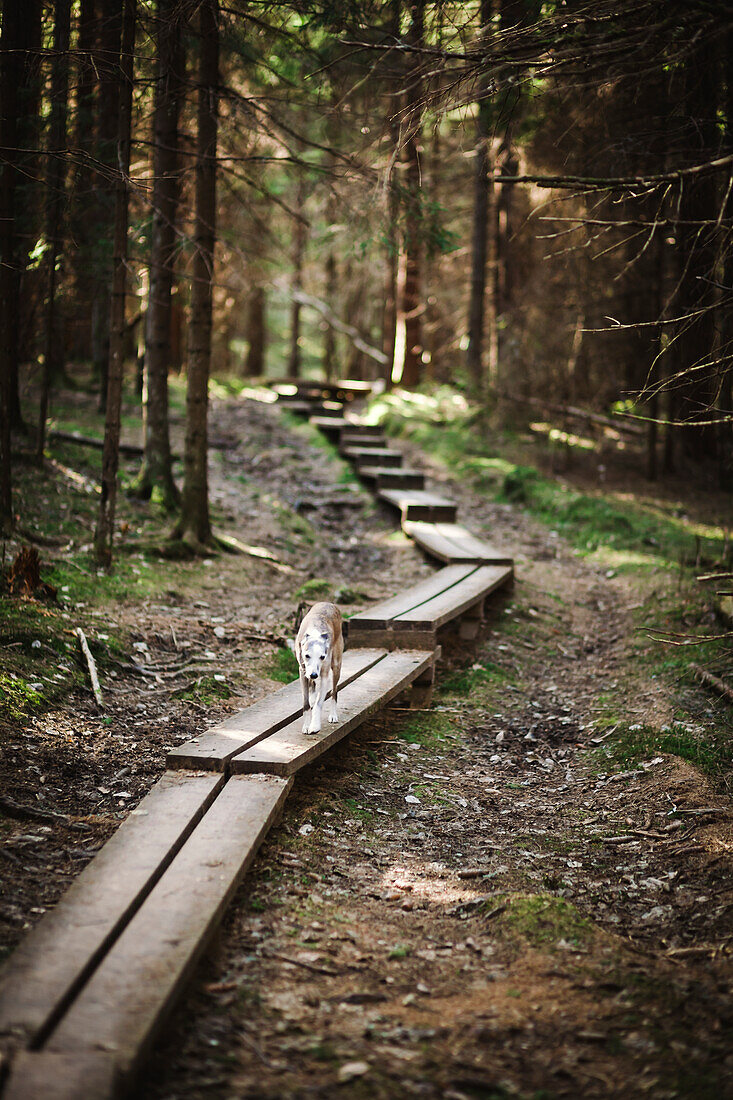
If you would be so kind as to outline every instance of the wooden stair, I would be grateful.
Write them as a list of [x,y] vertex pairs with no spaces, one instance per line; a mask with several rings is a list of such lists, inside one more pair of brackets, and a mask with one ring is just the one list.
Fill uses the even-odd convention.
[[457,505],[452,501],[444,497],[422,490],[386,488],[378,490],[377,497],[400,511],[403,523],[409,520],[419,520],[447,522],[451,523],[455,521],[457,512]]
[[462,526],[452,523],[434,523],[422,521],[405,520],[402,525],[404,532],[429,555],[445,563],[468,562],[511,565],[514,559],[505,552],[499,551],[489,543],[477,538]]

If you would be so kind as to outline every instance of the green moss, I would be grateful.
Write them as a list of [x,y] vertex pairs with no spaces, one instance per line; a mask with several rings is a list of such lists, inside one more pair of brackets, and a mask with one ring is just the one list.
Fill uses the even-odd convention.
[[307,581],[296,591],[295,596],[307,600],[311,600],[316,598],[329,596],[332,591],[332,587],[331,582],[324,578],[312,578]]
[[289,683],[298,678],[299,674],[299,669],[297,660],[294,653],[288,647],[281,647],[276,650],[272,660],[266,668],[266,675],[271,679],[284,683]]
[[7,718],[17,720],[21,718],[24,713],[38,708],[42,701],[42,696],[23,679],[12,674],[0,673],[0,715]]
[[508,671],[491,662],[485,662],[481,668],[473,668],[454,672],[441,681],[440,688],[440,695],[451,695],[466,696],[473,695],[479,687],[486,685],[493,687],[510,681],[514,678]]
[[[593,934],[593,924],[581,915],[574,905],[565,899],[547,894],[509,896],[506,900],[506,909],[500,918],[502,927],[513,935],[521,937],[534,947],[545,948],[556,944],[561,940],[579,947]],[[485,903],[487,908],[492,909],[501,901],[495,898]]]
[[210,705],[222,699],[228,699],[231,695],[231,691],[226,682],[216,679],[212,674],[198,678],[194,683],[184,688],[172,693],[180,699],[188,701],[196,701],[205,705]]
[[403,718],[396,730],[397,738],[406,742],[419,744],[429,747],[433,747],[456,741],[458,736],[454,721],[444,713],[428,711],[420,712]]
[[397,944],[388,951],[388,959],[400,959],[408,957],[411,953],[412,949],[409,945],[403,944]]

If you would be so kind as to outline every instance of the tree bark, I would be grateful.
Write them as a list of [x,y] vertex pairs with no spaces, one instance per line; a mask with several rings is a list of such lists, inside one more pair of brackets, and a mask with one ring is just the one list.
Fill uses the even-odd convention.
[[[398,222],[400,207],[400,199],[395,170],[396,159],[399,154],[400,136],[399,114],[397,108],[398,100],[397,81],[392,77],[390,84],[390,103],[388,111],[390,142],[390,167],[387,183],[387,221],[384,259],[385,259],[382,324],[382,350],[386,358],[387,368],[384,372],[385,385],[390,387],[395,366],[396,327],[397,321],[397,291],[399,240]],[[392,0],[388,30],[390,43],[399,39],[402,0]],[[397,77],[401,77],[402,65],[396,61]]]
[[120,96],[120,73],[119,69],[124,0],[101,0],[98,46],[96,52],[96,63],[99,74],[99,97],[97,123],[97,147],[96,156],[98,167],[93,206],[89,218],[95,242],[95,292],[92,303],[92,350],[95,375],[100,378],[100,410],[105,411],[107,396],[107,374],[110,357],[110,330],[112,283],[114,264],[114,242],[109,239],[108,226],[114,223],[117,193],[115,181],[118,173],[118,148]]
[[[718,200],[715,176],[684,180],[679,203],[680,223],[707,221],[701,226],[681,224],[677,227],[679,281],[677,313],[682,317],[674,347],[675,368],[680,375],[676,400],[679,418],[687,425],[681,430],[680,441],[687,456],[699,461],[715,456],[716,431],[713,427],[698,422],[710,421],[716,404],[715,355],[715,265],[714,224],[718,214]],[[716,106],[718,99],[718,63],[714,45],[706,44],[693,51],[685,63],[684,102],[687,148],[694,159],[713,155],[717,147]]]
[[244,373],[246,377],[262,377],[265,373],[266,323],[266,294],[264,286],[258,285],[253,290],[249,298],[247,306],[247,322],[246,329],[248,344]]
[[178,151],[178,127],[183,90],[185,63],[179,0],[158,0],[156,19],[157,60],[155,81],[153,175],[153,210],[149,291],[146,315],[143,388],[144,459],[134,492],[145,500],[154,494],[169,512],[179,506],[180,496],[172,474],[168,411],[168,374],[171,356],[172,293],[176,244],[176,220],[180,194]]
[[189,335],[186,436],[184,461],[185,475],[181,517],[175,533],[178,537],[192,541],[195,546],[203,546],[211,540],[208,494],[207,443],[208,388],[211,352],[214,258],[216,223],[216,170],[218,115],[219,58],[218,0],[202,0],[199,10],[200,49],[197,114],[197,146],[195,172],[195,214],[193,275]]
[[109,566],[112,562],[118,467],[125,325],[127,238],[129,210],[129,178],[136,7],[135,0],[124,0],[121,45],[119,59],[118,167],[115,189],[115,209],[113,277],[109,327],[109,361],[107,373],[107,395],[100,506],[95,533],[95,555],[100,564]]
[[74,241],[73,258],[76,300],[84,325],[77,337],[77,348],[83,358],[92,359],[92,342],[91,319],[88,303],[93,300],[96,292],[96,282],[94,270],[94,220],[90,215],[90,206],[95,200],[94,176],[91,166],[95,152],[94,143],[96,108],[97,67],[95,53],[97,20],[97,0],[80,0],[77,51],[76,102],[77,106],[74,142],[77,161],[73,181],[69,236]]
[[[293,254],[292,285],[294,293],[291,299],[290,340],[290,347],[287,370],[288,377],[300,378],[301,362],[300,344],[301,326],[301,305],[297,293],[303,290],[303,271],[307,236],[307,228],[305,222],[299,217],[295,224],[293,240]],[[297,210],[302,211],[304,196],[303,188],[299,186],[297,196]]]
[[46,211],[47,271],[47,289],[43,370],[38,423],[37,459],[42,462],[45,443],[47,414],[52,382],[62,368],[59,351],[60,342],[56,332],[56,263],[62,250],[62,211],[65,199],[67,125],[69,84],[70,0],[56,0],[54,28],[54,55],[51,78],[51,117],[49,130]]
[[413,0],[409,5],[411,19],[407,42],[415,50],[406,88],[406,108],[408,132],[404,150],[405,229],[403,243],[402,271],[398,273],[397,344],[404,342],[403,365],[400,373],[396,361],[393,379],[407,388],[414,388],[419,384],[422,373],[422,318],[423,306],[421,293],[422,223],[422,202],[420,148],[422,132],[422,63],[419,51],[424,41],[424,0]]

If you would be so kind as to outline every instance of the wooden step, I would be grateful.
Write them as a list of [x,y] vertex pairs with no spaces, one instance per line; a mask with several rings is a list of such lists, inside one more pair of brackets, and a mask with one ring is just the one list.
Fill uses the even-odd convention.
[[284,398],[278,401],[278,408],[291,414],[297,416],[308,418],[313,411],[310,403],[302,400],[288,398]]
[[[119,1073],[127,1080],[149,1048],[186,980],[191,976],[224,911],[281,806],[293,781],[274,776],[232,776],[159,882],[64,1015],[46,1045],[48,1051],[66,1055],[109,1052]],[[87,1095],[80,1081],[79,1100]]]
[[92,1100],[108,1100],[119,1095],[120,1081],[112,1055],[104,1052],[60,1054],[43,1050],[20,1052],[13,1061],[9,1078],[2,1093],[3,1100]]
[[425,476],[421,471],[405,468],[396,468],[365,466],[359,468],[359,476],[366,481],[374,481],[377,491],[387,488],[400,489],[412,489],[423,490],[425,483]]
[[364,435],[342,430],[340,434],[340,450],[343,455],[347,448],[374,449],[385,450],[385,442],[382,437],[375,435]]
[[36,1044],[44,1037],[111,944],[157,882],[215,798],[225,780],[220,774],[166,773],[75,880],[55,908],[47,913],[16,949],[4,968],[0,986],[0,1034],[20,1042]]
[[272,380],[269,385],[277,394],[286,397],[309,397],[313,396],[333,400],[345,399],[352,400],[358,397],[367,397],[372,389],[372,383],[353,380],[340,380],[332,382],[316,379],[290,379],[286,378],[281,380]]
[[327,721],[328,707],[324,707],[323,728],[319,734],[303,734],[300,719],[239,755],[233,762],[234,773],[266,773],[285,776],[291,775],[312,762],[378,710],[386,705],[397,695],[433,666],[436,654],[432,650],[414,652],[406,651],[391,653],[338,695],[339,722],[333,725]]
[[401,452],[387,448],[348,448],[344,449],[344,455],[356,464],[358,469],[365,465],[372,466],[376,464],[385,467],[393,468],[402,466],[403,456]]
[[[209,729],[196,738],[169,751],[166,764],[171,769],[188,768],[224,771],[235,756],[270,734],[302,715],[302,689],[298,679],[268,695]],[[384,650],[347,651],[344,655],[341,676],[341,686],[345,687],[374,665],[386,655]]]
[[391,629],[393,621],[399,616],[407,613],[454,587],[472,575],[476,570],[475,566],[466,564],[450,566],[441,569],[424,580],[394,596],[350,617],[348,621],[349,646],[371,645],[376,644],[377,634]]
[[383,429],[378,425],[366,424],[362,423],[355,419],[347,420],[347,426],[346,430],[349,432],[356,432],[361,435],[366,436],[375,436],[380,438],[384,437]]
[[476,537],[463,527],[455,524],[407,520],[402,523],[403,531],[431,556],[446,563],[457,562],[472,562],[490,564],[513,564],[513,558],[504,552],[499,551],[490,544]]
[[436,632],[447,623],[461,615],[498,588],[511,581],[513,576],[513,568],[506,566],[479,566],[464,580],[416,607],[402,613],[393,620],[392,627],[395,631],[425,631]]
[[454,522],[457,511],[457,505],[452,501],[446,498],[426,491],[417,490],[389,489],[378,490],[378,497],[397,509],[401,512],[402,520],[424,520],[436,522]]
[[341,433],[341,429],[350,424],[350,422],[341,416],[332,416],[313,415],[309,418],[311,424],[327,435],[340,438]]

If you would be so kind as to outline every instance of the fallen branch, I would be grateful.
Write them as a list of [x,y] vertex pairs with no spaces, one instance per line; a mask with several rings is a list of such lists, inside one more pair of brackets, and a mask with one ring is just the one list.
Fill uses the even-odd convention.
[[87,664],[93,693],[98,706],[103,707],[103,698],[97,672],[96,664],[88,644],[85,634],[81,628],[77,627],[75,632],[79,640],[81,648]]
[[724,681],[714,675],[695,663],[691,663],[690,667],[701,682],[729,701],[733,703],[733,688]]
[[43,810],[33,807],[27,807],[17,803],[5,797],[0,797],[0,812],[2,812],[7,816],[19,820],[60,821],[66,822],[69,820],[67,815],[50,811]]

